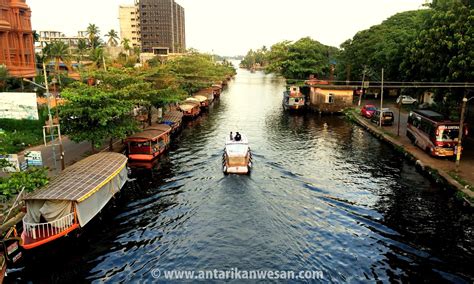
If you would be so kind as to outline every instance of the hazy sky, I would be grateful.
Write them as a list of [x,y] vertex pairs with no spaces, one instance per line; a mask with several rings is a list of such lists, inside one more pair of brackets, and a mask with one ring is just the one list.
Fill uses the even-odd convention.
[[[176,0],[179,4],[185,8],[186,22],[186,32],[187,48],[192,47],[205,52],[213,52],[223,55],[245,54],[250,48],[256,49],[264,45],[269,46],[283,40],[296,40],[302,37],[309,36],[324,44],[338,46],[347,39],[351,38],[356,32],[380,23],[385,19],[398,12],[419,9],[426,0],[267,0]],[[78,1],[62,0],[26,0],[33,12],[32,18],[33,30],[58,30],[70,35],[75,35],[78,30],[84,30],[90,22],[99,26],[103,35],[112,28],[119,31],[118,14],[118,6],[122,4],[132,4],[133,0],[82,0]]]

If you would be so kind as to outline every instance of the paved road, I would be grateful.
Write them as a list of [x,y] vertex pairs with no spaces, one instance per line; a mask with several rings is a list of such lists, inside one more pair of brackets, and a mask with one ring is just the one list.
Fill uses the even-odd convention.
[[[454,159],[442,158],[435,158],[431,157],[418,147],[412,145],[411,141],[406,136],[406,128],[409,109],[408,107],[403,107],[400,116],[400,135],[398,139],[400,141],[410,150],[426,158],[422,161],[426,164],[430,165],[448,172],[455,170],[455,166]],[[459,172],[460,177],[467,181],[472,185],[474,185],[474,138],[469,137],[463,142],[464,150],[462,154]],[[393,110],[395,117],[395,121],[393,126],[384,126],[384,129],[387,130],[396,135],[398,131],[398,107],[393,98],[385,101],[383,107],[387,107]],[[380,100],[364,100],[361,105],[368,104],[372,104],[379,108],[380,104]]]

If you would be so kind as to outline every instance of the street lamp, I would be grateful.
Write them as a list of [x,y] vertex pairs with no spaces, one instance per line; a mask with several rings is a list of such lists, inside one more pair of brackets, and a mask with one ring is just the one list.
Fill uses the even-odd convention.
[[464,116],[467,103],[469,101],[474,98],[474,97],[472,97],[468,99],[464,95],[462,102],[463,102],[462,105],[460,121],[459,132],[458,139],[458,143],[456,151],[456,160],[455,165],[457,171],[459,169],[461,154],[462,145],[462,141],[464,122]]

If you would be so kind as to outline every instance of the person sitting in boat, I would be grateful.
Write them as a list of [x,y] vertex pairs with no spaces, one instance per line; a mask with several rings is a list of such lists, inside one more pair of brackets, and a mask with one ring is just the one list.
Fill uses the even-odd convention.
[[240,141],[241,140],[241,136],[239,132],[236,132],[235,139],[235,141]]
[[230,132],[230,140],[232,141],[234,139],[233,136],[233,132]]

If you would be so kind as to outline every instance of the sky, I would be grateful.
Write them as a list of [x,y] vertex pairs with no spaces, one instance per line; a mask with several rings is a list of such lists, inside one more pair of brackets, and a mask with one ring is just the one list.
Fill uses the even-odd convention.
[[[426,0],[265,0],[175,0],[185,8],[187,48],[195,48],[201,51],[223,55],[245,55],[249,49],[256,49],[265,46],[269,47],[278,42],[285,40],[293,41],[308,36],[324,44],[338,47],[344,41],[353,37],[357,32],[378,24],[389,17],[399,12],[420,9]],[[133,0],[82,0],[78,1],[62,0],[26,0],[32,11],[32,24],[34,30],[56,30],[72,36],[80,30],[85,30],[89,23],[98,25],[103,35],[112,29],[119,31],[118,10],[119,5],[126,5],[133,4]]]

